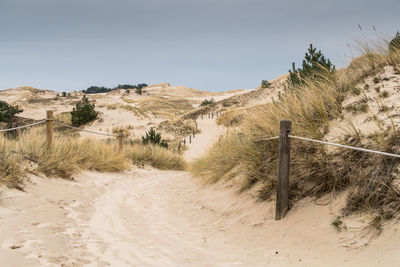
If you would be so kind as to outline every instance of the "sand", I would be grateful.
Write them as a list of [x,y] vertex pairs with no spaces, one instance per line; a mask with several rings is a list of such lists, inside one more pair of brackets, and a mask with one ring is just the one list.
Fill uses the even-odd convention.
[[[316,203],[310,200],[303,200],[294,207],[282,221],[274,221],[274,202],[256,202],[247,194],[238,195],[234,189],[223,184],[206,185],[186,171],[162,171],[151,168],[140,169],[134,167],[129,171],[117,174],[90,172],[86,171],[77,175],[74,181],[31,176],[25,192],[14,190],[2,190],[0,210],[0,266],[397,266],[400,261],[399,246],[400,242],[399,225],[387,225],[382,235],[378,237],[367,225],[365,216],[354,216],[346,219],[347,231],[339,232],[329,223],[339,212],[344,195],[330,201],[323,199]],[[190,161],[205,152],[224,130],[216,126],[215,121],[207,118],[198,121],[202,133],[196,136],[183,155]]]

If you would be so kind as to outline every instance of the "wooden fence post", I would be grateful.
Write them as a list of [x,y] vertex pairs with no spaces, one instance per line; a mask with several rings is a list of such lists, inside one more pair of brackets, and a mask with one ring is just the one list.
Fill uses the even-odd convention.
[[186,144],[186,139],[184,139],[183,144],[184,148]]
[[191,145],[191,135],[189,135],[189,142]]
[[291,130],[292,122],[289,120],[281,120],[280,123],[279,153],[279,159],[277,187],[276,204],[276,214],[275,219],[278,220],[282,219],[286,214],[288,210],[289,204],[289,180],[290,158],[290,147],[291,143],[288,135],[291,134]]
[[47,132],[46,130],[47,142],[47,147],[50,151],[51,150],[53,142],[53,129],[54,123],[53,119],[54,119],[53,115],[53,111],[49,110],[50,111],[47,111],[46,117],[47,119],[46,124]]
[[214,118],[214,112],[211,113],[212,119]]
[[119,153],[122,153],[123,151],[123,139],[124,135],[123,130],[119,130],[118,136],[117,136],[119,144]]
[[[195,137],[195,130],[193,128],[192,133],[194,139]],[[197,127],[197,126],[196,125],[196,127]]]
[[201,118],[203,121],[203,114],[201,114]]
[[180,154],[181,148],[181,142],[179,142],[178,147],[178,154]]

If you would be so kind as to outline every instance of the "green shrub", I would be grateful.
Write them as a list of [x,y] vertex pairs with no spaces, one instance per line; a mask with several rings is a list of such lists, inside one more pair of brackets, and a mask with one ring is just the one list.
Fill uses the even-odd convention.
[[271,83],[267,80],[262,80],[261,87],[262,88],[269,88],[271,85]]
[[62,92],[62,97],[66,97],[67,95],[67,93],[66,92]]
[[215,103],[215,101],[212,97],[209,101],[208,99],[203,100],[201,104],[199,105],[201,106],[205,106],[210,105]]
[[143,91],[142,92],[142,88],[139,87],[135,89],[135,93],[141,95],[142,95]]
[[146,136],[142,136],[142,142],[144,145],[148,144],[152,144],[162,146],[160,147],[168,148],[168,145],[164,140],[163,141],[160,133],[155,131],[152,127],[147,133],[146,131]]
[[9,122],[10,119],[17,114],[22,112],[23,110],[16,106],[11,105],[4,101],[1,101],[0,99],[0,122]]
[[89,99],[85,96],[83,96],[82,100],[77,103],[76,106],[71,113],[71,121],[73,126],[77,127],[94,120],[98,118],[98,113],[95,109],[95,105],[89,102]]

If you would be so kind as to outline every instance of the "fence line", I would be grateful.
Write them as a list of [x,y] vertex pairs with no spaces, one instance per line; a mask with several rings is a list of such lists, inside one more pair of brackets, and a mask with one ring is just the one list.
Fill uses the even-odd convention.
[[345,145],[334,143],[324,141],[316,140],[304,137],[295,136],[291,135],[288,135],[289,138],[312,142],[329,145],[338,147],[351,149],[365,152],[379,154],[381,155],[393,157],[400,158],[400,155],[386,152],[378,151],[373,150],[369,149],[362,148]]
[[60,122],[54,121],[55,124],[66,127],[71,129],[75,129],[76,130],[90,133],[100,135],[111,137],[117,137],[120,135],[115,135],[103,133],[87,130],[72,126],[65,124]]
[[44,120],[30,124],[25,125],[12,128],[11,128],[0,130],[0,132],[7,132],[16,130],[21,129],[22,129],[38,125],[45,123],[48,120],[46,119]]

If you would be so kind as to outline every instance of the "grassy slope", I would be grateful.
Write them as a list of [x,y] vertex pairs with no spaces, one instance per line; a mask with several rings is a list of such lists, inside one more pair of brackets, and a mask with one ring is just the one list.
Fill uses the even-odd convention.
[[[256,184],[261,184],[258,196],[265,201],[274,195],[276,183],[277,157],[277,141],[253,142],[253,140],[268,136],[275,136],[279,131],[279,120],[284,119],[293,120],[293,134],[322,140],[330,130],[332,119],[342,118],[342,103],[346,96],[364,79],[381,71],[385,65],[391,65],[398,69],[400,65],[400,52],[390,53],[386,51],[376,54],[368,53],[352,62],[347,69],[337,72],[335,77],[329,77],[317,83],[310,81],[304,86],[294,91],[287,92],[280,101],[253,109],[251,115],[247,114],[246,119],[240,130],[219,141],[207,154],[193,163],[192,172],[212,182],[222,179],[231,179],[235,177],[242,177],[242,179],[235,179],[243,190],[250,188]],[[348,150],[333,150],[321,145],[293,140],[292,151],[290,196],[293,204],[296,200],[309,196],[318,197],[330,192],[350,190],[344,213],[362,210],[374,211],[379,216],[384,213],[387,218],[400,211],[400,194],[395,182],[398,178],[399,161],[395,159]],[[382,131],[372,136],[364,136],[349,126],[346,134],[340,142],[395,153],[400,153],[400,136],[395,129]]]

